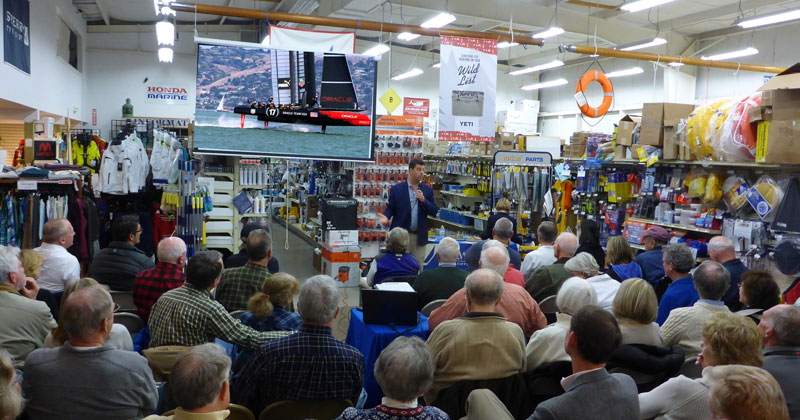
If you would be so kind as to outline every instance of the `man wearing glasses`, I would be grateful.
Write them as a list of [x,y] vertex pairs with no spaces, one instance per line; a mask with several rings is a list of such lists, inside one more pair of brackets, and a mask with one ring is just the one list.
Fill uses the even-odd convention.
[[112,291],[132,291],[134,287],[134,278],[142,271],[154,267],[154,262],[142,251],[135,247],[140,241],[142,229],[137,216],[133,215],[127,215],[115,218],[112,225],[112,241],[107,248],[101,250],[96,254],[90,267],[88,276],[93,278],[102,284],[108,285]]

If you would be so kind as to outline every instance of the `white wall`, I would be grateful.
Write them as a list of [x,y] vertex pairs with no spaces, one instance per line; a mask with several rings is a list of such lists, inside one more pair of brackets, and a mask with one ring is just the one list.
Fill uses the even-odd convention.
[[[53,114],[79,119],[83,116],[85,74],[73,68],[68,62],[57,56],[57,36],[60,25],[59,20],[63,20],[80,38],[79,68],[85,69],[86,24],[69,0],[30,0],[30,27],[31,75],[26,74],[3,62],[0,67],[0,98],[21,104],[28,107]],[[4,36],[0,30],[0,44]]]

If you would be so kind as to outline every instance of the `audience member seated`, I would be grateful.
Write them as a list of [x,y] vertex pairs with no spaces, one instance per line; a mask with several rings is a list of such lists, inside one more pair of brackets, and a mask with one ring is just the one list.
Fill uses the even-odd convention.
[[[269,233],[269,229],[266,225],[255,222],[249,222],[241,228],[240,238],[242,242],[238,253],[231,255],[224,260],[224,267],[227,269],[244,266],[249,260],[246,250],[246,245],[247,239],[252,231],[261,229]],[[269,272],[273,274],[280,271],[278,259],[273,256],[269,261],[267,267]]]
[[427,341],[432,353],[435,366],[433,385],[423,398],[429,404],[434,404],[439,391],[460,381],[482,379],[504,378],[525,370],[525,337],[522,329],[495,311],[495,307],[500,301],[505,284],[500,274],[488,269],[479,269],[469,275],[465,283],[468,312],[465,316],[444,322],[433,331]]
[[12,420],[17,418],[22,411],[24,404],[20,382],[22,378],[15,368],[13,360],[5,349],[0,349],[0,419],[5,420]]
[[739,297],[739,287],[741,283],[741,277],[747,271],[747,267],[737,258],[734,246],[730,239],[724,236],[715,236],[709,240],[707,248],[710,259],[722,265],[728,270],[730,277],[730,285],[723,298],[724,303],[732,311],[739,311],[742,307]]
[[744,308],[736,313],[739,315],[746,316],[752,319],[758,324],[761,319],[763,312],[779,304],[780,304],[780,290],[776,282],[773,277],[769,272],[761,270],[749,270],[742,275],[738,293],[739,299]]
[[334,280],[329,276],[319,275],[309,278],[300,288],[298,309],[304,323],[298,333],[272,341],[260,347],[232,384],[232,398],[234,402],[245,406],[255,413],[259,413],[271,403],[284,400],[306,401],[311,400],[336,400],[349,399],[353,402],[357,401],[361,393],[366,361],[357,349],[338,340],[332,336],[332,327],[336,316],[339,312],[339,290]]
[[158,398],[158,392],[146,359],[135,352],[118,350],[105,343],[112,329],[114,304],[109,293],[102,286],[96,285],[76,290],[63,305],[61,319],[69,341],[59,348],[34,350],[27,358],[24,371],[23,390],[27,400],[26,411],[32,419],[61,419],[79,414],[81,418],[107,418],[120,419],[139,418],[154,412]]
[[[109,335],[105,340],[105,345],[116,349],[133,351],[133,345],[130,333],[124,325],[120,324],[113,324]],[[60,321],[57,327],[50,332],[45,339],[43,347],[50,348],[60,347],[68,341],[68,336],[63,321]],[[80,289],[98,285],[97,281],[88,277],[83,278],[72,284],[64,290],[61,300],[62,313],[63,307],[71,294]],[[62,319],[60,315],[59,319]]]
[[408,231],[403,228],[397,227],[390,230],[387,236],[386,245],[386,251],[374,259],[371,264],[370,269],[367,275],[366,284],[361,285],[370,288],[377,284],[381,283],[390,277],[407,276],[417,276],[421,270],[419,263],[408,251],[409,237]]
[[575,255],[575,251],[578,247],[577,238],[574,234],[567,232],[561,234],[556,238],[553,249],[556,260],[553,264],[543,266],[533,271],[526,276],[526,284],[525,288],[528,292],[537,302],[541,301],[550,296],[555,296],[561,286],[571,275],[564,268],[565,263]]
[[60,298],[60,294],[70,284],[78,280],[81,274],[80,265],[76,257],[68,252],[67,248],[72,246],[75,233],[73,227],[66,218],[47,220],[42,229],[42,245],[34,249],[45,257],[41,265],[41,273],[37,281],[40,287],[56,294],[56,299]]
[[782,294],[782,303],[800,305],[800,275],[800,239],[792,238],[780,242],[775,248],[773,255],[773,259],[779,271],[783,274],[794,278],[794,280],[788,288],[786,288]]
[[246,246],[249,260],[244,266],[232,268],[224,270],[220,281],[215,293],[215,298],[227,311],[246,310],[249,298],[259,292],[266,278],[270,276],[268,269],[268,263],[273,253],[273,246],[271,237],[264,229],[258,229],[251,232],[248,237]]
[[765,311],[762,319],[758,327],[759,332],[763,340],[764,354],[763,368],[772,374],[780,385],[787,402],[791,419],[800,419],[800,376],[796,373],[800,372],[800,307],[787,305],[778,305]]
[[[506,248],[509,254],[510,260],[510,264],[518,271],[521,267],[521,257],[518,251],[508,246],[513,235],[514,230],[512,221],[504,217],[497,220],[494,226],[492,239],[501,242]],[[474,243],[464,254],[464,258],[470,272],[479,268],[479,263],[480,257],[485,241]]]
[[[692,306],[699,298],[690,273],[695,264],[695,260],[690,250],[684,244],[678,244],[664,248],[663,253],[663,266],[665,274],[664,282],[658,285],[669,284],[660,298],[658,314],[656,321],[659,325],[663,325],[672,310],[676,308]],[[658,297],[658,288],[656,291]]]
[[513,235],[511,241],[521,245],[523,241],[521,235],[517,234],[518,230],[516,220],[509,215],[511,208],[511,202],[505,198],[500,198],[495,204],[496,212],[490,216],[485,225],[484,231],[480,236],[482,240],[486,240],[494,236],[494,228],[498,220],[505,218],[512,222],[512,229]]
[[607,274],[599,272],[599,268],[594,257],[588,253],[583,252],[577,254],[565,264],[564,268],[574,276],[585,279],[594,288],[597,295],[597,305],[610,312],[612,311],[612,306],[613,300],[621,284],[612,278]]
[[[566,393],[540,403],[528,420],[538,420],[542,419],[563,420],[573,419],[612,420],[637,419],[638,402],[636,384],[628,375],[617,373],[609,374],[605,367],[606,363],[621,344],[621,333],[613,316],[598,306],[588,305],[578,311],[572,319],[563,345],[570,357],[573,374],[560,381]],[[472,392],[487,394],[478,404],[471,404],[468,409],[479,413],[469,413],[468,418],[490,419],[504,420],[513,418],[495,395],[486,389]],[[472,402],[478,402],[471,396]]]
[[582,252],[587,252],[593,256],[598,267],[603,269],[605,266],[605,252],[600,242],[601,235],[599,226],[594,220],[584,219],[578,227],[579,248],[576,251],[576,255]]
[[653,288],[647,281],[640,278],[632,278],[622,282],[612,304],[612,311],[618,322],[622,335],[622,344],[644,344],[658,346],[662,346],[663,342],[658,324],[654,322],[657,316],[658,304]]
[[337,420],[389,420],[393,419],[416,420],[449,420],[448,415],[436,407],[419,405],[418,400],[433,384],[434,370],[433,358],[426,344],[418,337],[410,337],[400,336],[383,349],[375,363],[374,372],[376,379],[384,394],[381,404],[374,408],[368,409],[347,408]]
[[255,349],[268,340],[285,336],[286,332],[258,332],[233,318],[220,303],[212,299],[210,292],[219,284],[222,268],[221,253],[214,251],[199,252],[189,259],[186,268],[186,280],[182,286],[164,293],[153,306],[149,321],[151,336],[150,348],[170,345],[179,346],[193,346],[205,343],[217,338],[244,348]]
[[[547,320],[537,303],[523,288],[515,284],[505,282],[505,286],[502,290],[502,294],[496,307],[492,312],[498,312],[508,320],[520,326],[527,337],[547,325]],[[437,326],[445,321],[450,320],[466,315],[468,311],[466,296],[466,288],[462,288],[449,297],[443,305],[431,313],[429,319],[429,327],[432,332]],[[486,261],[486,267],[501,276],[506,273],[509,266],[508,259],[503,246],[491,246],[497,241],[487,241],[490,245],[486,250],[482,251],[481,261]]]
[[557,228],[554,222],[544,221],[539,224],[537,231],[537,239],[539,246],[536,250],[529,252],[524,259],[520,270],[526,278],[533,272],[541,267],[553,264],[557,261],[554,250],[554,243],[557,236]]
[[644,278],[643,270],[640,264],[634,261],[634,256],[633,251],[627,239],[622,236],[614,236],[609,239],[606,247],[607,259],[609,263],[609,267],[606,272],[610,277],[619,282],[632,278]]
[[709,396],[709,404],[715,419],[742,420],[788,420],[795,417],[788,413],[784,395],[778,383],[770,373],[763,369],[751,366],[732,365],[712,367],[708,377],[712,383]]
[[705,367],[738,364],[760,367],[763,360],[761,348],[761,341],[758,330],[751,321],[727,312],[720,312],[713,315],[703,328],[703,340],[702,351],[698,356],[697,363],[703,366],[703,378],[693,379],[680,375],[671,379],[649,392],[639,394],[640,411],[639,416],[643,419],[656,418],[677,419],[711,419],[711,413],[708,403],[708,395],[711,384],[709,377],[710,370]]
[[299,283],[295,277],[287,273],[276,273],[267,277],[263,284],[261,291],[252,296],[248,302],[248,311],[239,317],[240,321],[246,325],[258,331],[298,331],[303,323],[300,315],[287,309],[298,294],[300,289]]
[[569,357],[565,351],[564,344],[572,317],[583,307],[589,305],[596,305],[597,301],[596,292],[586,280],[577,277],[573,277],[564,282],[556,298],[556,304],[559,309],[556,322],[534,333],[530,338],[525,351],[527,370],[531,371],[547,363],[562,361],[570,361]]
[[635,261],[641,265],[644,271],[644,279],[654,287],[658,284],[659,280],[664,277],[662,248],[669,242],[670,236],[666,229],[660,226],[652,226],[640,234],[644,241],[645,251],[636,256]]
[[730,281],[728,271],[720,264],[710,260],[703,263],[694,271],[693,282],[700,299],[692,306],[673,309],[661,328],[661,334],[665,346],[677,346],[684,350],[686,357],[690,358],[700,352],[701,348],[703,325],[717,312],[730,312],[721,300],[728,287]]
[[[41,273],[41,266],[44,259],[44,255],[32,249],[25,249],[20,251],[19,258],[23,266],[25,276],[31,278],[38,283],[38,279]],[[50,310],[52,316],[57,320],[59,307],[59,303],[54,294],[47,290],[40,287],[37,293],[36,299],[45,303]]]
[[463,287],[466,278],[469,273],[466,271],[456,267],[456,263],[461,255],[459,243],[455,239],[448,237],[444,237],[436,247],[438,262],[438,267],[433,269],[426,270],[418,275],[412,286],[418,294],[418,310],[422,308],[433,300],[446,299]]
[[101,284],[108,285],[112,291],[133,291],[135,278],[141,271],[154,267],[153,261],[142,251],[135,246],[139,244],[142,230],[138,217],[134,215],[126,215],[115,218],[112,225],[112,239],[107,248],[101,250],[93,257],[88,276],[93,278]]
[[18,257],[20,251],[17,247],[0,246],[0,320],[0,348],[5,349],[13,359],[16,366],[21,366],[30,352],[37,348],[43,347],[45,338],[51,329],[57,326],[52,316],[48,307],[45,303],[35,300],[39,287],[32,278],[26,278],[22,264]]
[[169,386],[171,394],[178,406],[172,416],[151,415],[144,420],[222,420],[227,419],[230,413],[227,409],[230,401],[230,388],[229,377],[231,370],[231,360],[220,346],[212,343],[205,343],[191,348],[177,357],[172,367],[169,379]]
[[483,243],[479,265],[480,268],[488,268],[502,275],[505,282],[523,287],[525,286],[524,278],[519,270],[515,269],[510,263],[510,258],[508,252],[508,248],[500,242],[495,240],[488,240]]
[[187,248],[183,240],[177,237],[169,237],[160,241],[157,248],[158,264],[154,267],[140,272],[135,278],[134,283],[133,298],[138,314],[143,321],[147,323],[153,304],[167,291],[180,287],[184,282],[186,277],[183,271],[187,261]]

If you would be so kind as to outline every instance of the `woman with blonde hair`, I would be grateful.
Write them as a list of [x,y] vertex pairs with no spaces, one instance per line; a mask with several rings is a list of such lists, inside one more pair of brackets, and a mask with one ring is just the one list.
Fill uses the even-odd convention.
[[614,236],[609,239],[606,248],[606,257],[609,267],[606,273],[612,278],[620,282],[632,278],[643,278],[643,270],[640,264],[635,261],[633,251],[628,241],[623,236]]
[[0,420],[12,420],[18,417],[22,410],[24,403],[20,384],[21,377],[14,367],[13,360],[5,350],[0,349]]
[[493,238],[493,232],[496,222],[502,218],[508,218],[512,223],[513,227],[511,241],[521,245],[523,242],[521,235],[517,235],[517,222],[515,218],[510,215],[510,213],[512,206],[510,201],[505,198],[500,198],[495,204],[496,212],[490,216],[486,223],[484,231],[481,235],[481,239],[485,240]]
[[647,419],[655,417],[673,419],[712,419],[712,414],[709,404],[709,392],[713,382],[710,376],[713,370],[708,367],[738,364],[759,367],[763,364],[762,340],[757,327],[751,320],[726,312],[713,314],[703,327],[703,343],[696,363],[704,367],[701,379],[693,379],[680,375],[670,379],[650,392],[639,394],[640,418]]
[[622,282],[612,303],[612,311],[618,322],[622,335],[622,344],[644,344],[662,346],[663,341],[660,335],[660,326],[654,322],[657,316],[658,302],[652,286],[646,281],[640,278],[631,278]]
[[[32,249],[22,249],[19,254],[19,258],[24,270],[26,276],[38,281],[41,271],[41,267],[44,257],[44,255]],[[59,308],[59,302],[56,296],[48,290],[40,288],[36,296],[36,300],[44,302],[50,310],[51,314],[56,321],[58,320]]]
[[[131,335],[127,328],[121,324],[113,324],[109,337],[105,340],[105,344],[121,350],[133,351],[133,345]],[[58,325],[45,339],[44,347],[49,348],[61,347],[69,339],[62,323],[60,321]],[[61,299],[61,309],[71,294],[80,289],[87,287],[94,286],[100,284],[95,280],[88,277],[84,277],[66,287],[63,292]]]
[[296,278],[287,273],[280,272],[271,275],[266,278],[262,286],[262,291],[252,296],[248,302],[248,311],[240,316],[241,322],[259,331],[291,331],[298,330],[302,324],[300,315],[287,309],[299,292],[299,283]]

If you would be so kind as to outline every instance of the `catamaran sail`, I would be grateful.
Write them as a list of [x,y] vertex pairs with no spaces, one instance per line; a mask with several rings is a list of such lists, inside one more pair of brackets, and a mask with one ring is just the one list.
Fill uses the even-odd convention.
[[224,93],[216,109],[216,111],[220,112],[223,111],[224,105],[225,94]]
[[323,60],[323,67],[319,101],[321,109],[344,110],[354,111],[359,110],[358,101],[348,64],[345,55],[341,54],[325,53]]

